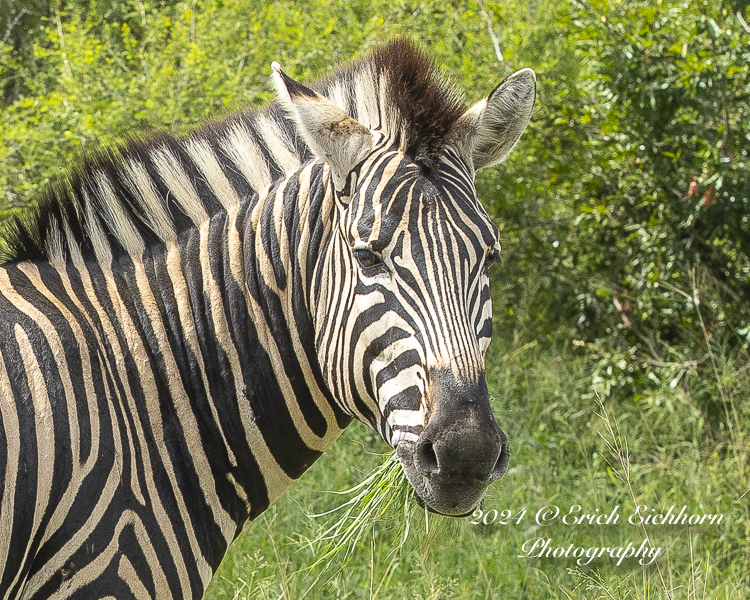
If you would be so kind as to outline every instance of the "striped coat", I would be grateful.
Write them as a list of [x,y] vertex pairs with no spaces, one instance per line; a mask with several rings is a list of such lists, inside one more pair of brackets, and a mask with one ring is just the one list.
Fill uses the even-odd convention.
[[313,463],[354,417],[371,424],[396,450],[420,500],[437,513],[466,515],[507,468],[507,442],[490,412],[484,375],[484,354],[492,329],[486,266],[497,252],[497,231],[478,202],[473,186],[474,169],[500,161],[512,148],[529,119],[534,97],[534,75],[527,69],[504,81],[490,97],[467,110],[418,48],[401,39],[382,48],[312,91],[273,67],[280,102],[263,112],[242,112],[207,125],[182,138],[164,134],[130,139],[116,149],[90,157],[44,194],[35,210],[15,220],[5,234],[9,250],[0,276],[0,598],[200,598],[233,538]]

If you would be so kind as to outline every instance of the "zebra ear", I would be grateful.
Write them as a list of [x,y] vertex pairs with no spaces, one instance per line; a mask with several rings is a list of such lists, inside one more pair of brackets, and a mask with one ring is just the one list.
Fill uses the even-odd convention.
[[527,68],[514,73],[497,86],[489,96],[475,105],[460,117],[453,129],[453,143],[465,158],[472,161],[474,169],[478,169],[496,164],[504,160],[519,139],[529,120],[533,109],[536,91],[536,77],[533,70]]
[[369,129],[347,114],[325,97],[290,78],[281,69],[275,60],[272,64],[274,82],[281,104],[290,114],[304,140],[316,155],[330,165],[334,185],[337,191],[342,191],[353,168],[369,154],[373,144],[373,137]]

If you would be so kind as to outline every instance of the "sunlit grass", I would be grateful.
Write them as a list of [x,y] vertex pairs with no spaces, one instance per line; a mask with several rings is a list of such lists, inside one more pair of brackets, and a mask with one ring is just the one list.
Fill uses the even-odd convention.
[[[378,439],[364,425],[354,425],[302,480],[237,541],[234,552],[206,597],[231,600],[241,587],[237,600],[291,598],[369,600],[402,600],[406,598],[469,600],[498,597],[580,599],[606,598],[747,600],[747,574],[750,570],[750,493],[747,437],[750,433],[750,375],[745,354],[713,350],[726,401],[736,405],[724,414],[738,414],[730,429],[707,421],[700,402],[720,384],[713,378],[672,389],[667,386],[641,398],[604,398],[605,419],[592,386],[590,363],[569,353],[559,358],[520,343],[518,352],[503,350],[487,374],[496,417],[511,441],[512,455],[509,473],[496,485],[491,486],[486,501],[486,509],[529,510],[521,524],[476,526],[466,520],[431,519],[428,536],[420,509],[398,492],[410,492],[394,457],[372,454]],[[540,531],[533,521],[534,512],[545,504],[556,504],[565,509],[577,503],[587,510],[608,509],[619,503],[624,518],[636,502],[659,508],[688,505],[690,510],[724,514],[724,522],[717,527],[679,528],[654,527],[647,532],[653,544],[666,550],[659,569],[600,561],[584,568],[566,560],[531,560],[517,558],[524,540],[547,534],[559,545],[608,546],[643,538],[631,525],[589,528],[554,526]],[[349,490],[341,502],[338,495],[320,490]],[[309,518],[311,511],[325,516]]]
[[332,493],[339,495],[352,496],[349,500],[331,510],[308,516],[316,520],[338,514],[338,519],[308,543],[319,550],[316,551],[317,560],[307,568],[314,569],[320,567],[322,572],[326,572],[335,564],[346,565],[363,537],[371,531],[375,524],[383,522],[391,524],[391,534],[396,541],[395,545],[391,545],[391,553],[397,553],[406,542],[410,532],[414,493],[396,453],[392,452],[360,483],[346,490]]

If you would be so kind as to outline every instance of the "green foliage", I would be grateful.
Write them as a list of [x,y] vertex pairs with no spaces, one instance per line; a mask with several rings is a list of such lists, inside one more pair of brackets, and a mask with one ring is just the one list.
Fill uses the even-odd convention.
[[[592,121],[602,123],[602,134],[588,143],[602,170],[586,180],[587,197],[578,198],[577,234],[615,249],[588,267],[602,276],[608,295],[586,294],[587,311],[617,313],[623,324],[617,326],[625,344],[642,347],[652,360],[682,362],[706,353],[706,340],[697,311],[697,288],[689,273],[697,267],[713,288],[709,302],[702,303],[711,334],[726,339],[726,329],[747,327],[750,274],[748,235],[750,210],[750,162],[747,151],[750,128],[750,36],[740,28],[736,18],[721,3],[671,2],[652,7],[648,2],[612,5],[605,20],[585,19],[591,9],[580,10],[581,52],[598,56],[596,92],[599,102],[591,108]],[[693,345],[693,351],[672,352],[671,347]]]
[[[517,301],[528,292],[530,275],[538,287],[531,300],[537,308],[538,337],[550,331],[557,337],[553,345],[571,336],[584,352],[601,360],[597,379],[620,397],[633,397],[658,388],[661,382],[687,382],[686,373],[706,375],[711,340],[733,348],[747,344],[750,321],[750,161],[748,154],[750,128],[750,37],[724,3],[682,0],[575,3],[561,27],[568,40],[566,61],[575,60],[575,68],[563,71],[575,79],[575,91],[565,84],[568,77],[557,79],[534,124],[530,152],[546,182],[527,185],[538,202],[494,206],[498,219],[523,223],[508,265],[524,275],[524,280],[504,291]],[[514,166],[495,185],[507,189],[513,176],[518,181],[531,170]],[[516,325],[501,313],[501,326]]]
[[[259,0],[58,0],[0,0],[0,212],[20,209],[86,149],[108,145],[130,130],[180,130],[244,106],[260,106],[271,99],[270,64],[275,59],[295,78],[315,79],[393,35],[406,34],[420,40],[473,101],[485,96],[507,73],[530,65],[538,75],[538,103],[528,130],[504,166],[478,175],[477,190],[501,230],[503,261],[493,272],[496,330],[486,372],[498,419],[514,447],[511,470],[485,501],[488,509],[536,510],[546,503],[601,508],[634,502],[598,434],[608,432],[595,414],[594,385],[631,450],[630,481],[637,501],[653,506],[683,505],[727,516],[718,530],[652,531],[669,546],[668,576],[696,597],[705,583],[710,597],[742,598],[750,565],[748,423],[750,316],[750,36],[746,3],[739,0],[601,0],[505,1],[329,0],[263,2]],[[522,542],[536,533],[527,525],[496,527],[430,519],[430,535],[415,536],[397,553],[381,541],[394,538],[376,524],[376,545],[363,534],[345,571],[311,591],[309,598],[421,598],[534,597],[665,597],[656,572],[645,569],[636,584],[627,578],[637,568],[604,567],[567,572],[570,562],[517,559]],[[314,469],[237,541],[207,595],[214,598],[298,598],[317,575],[297,572],[316,562],[312,550],[300,551],[290,540],[313,539],[324,529],[304,515],[334,508],[336,500],[318,490],[352,488],[380,461],[363,450],[380,450],[376,434],[360,427],[346,434]],[[627,529],[552,529],[559,543],[614,544],[632,535]],[[502,60],[495,54],[491,33],[497,38]]]
[[[0,118],[0,200],[12,208],[24,206],[84,148],[110,143],[129,131],[159,128],[179,130],[241,107],[263,105],[272,99],[269,81],[270,63],[275,60],[298,79],[313,79],[328,73],[333,65],[359,55],[391,35],[413,31],[444,61],[458,72],[480,50],[482,23],[475,11],[437,4],[423,6],[415,2],[317,0],[303,4],[291,1],[267,3],[238,0],[148,3],[137,0],[71,2],[56,4],[44,14],[36,14],[36,28],[26,33],[20,46],[0,41],[0,89],[6,89],[5,105]],[[473,68],[464,73],[468,85],[476,75],[489,82],[498,79],[490,64],[480,74]],[[475,95],[490,92],[489,88],[476,91]]]
[[[750,391],[747,354],[719,357],[719,372],[724,384],[734,389],[728,400],[738,411],[730,420],[732,431],[712,432],[695,398],[686,390],[665,388],[644,401],[605,405],[610,425],[601,418],[589,380],[589,362],[577,357],[554,358],[537,346],[496,345],[488,375],[499,422],[512,442],[512,466],[502,482],[490,489],[484,509],[514,512],[508,524],[478,524],[430,515],[429,534],[415,511],[408,543],[394,554],[395,532],[378,522],[371,535],[363,535],[346,566],[333,579],[324,579],[305,597],[395,600],[417,597],[459,600],[505,597],[590,598],[667,598],[655,567],[643,569],[634,561],[617,566],[610,560],[600,560],[580,568],[572,559],[519,559],[523,542],[540,536],[551,537],[556,546],[611,547],[642,540],[643,533],[627,522],[637,502],[664,512],[672,505],[695,512],[725,515],[717,526],[655,526],[646,528],[652,543],[669,553],[660,566],[669,589],[682,586],[671,598],[700,597],[706,585],[706,598],[746,599],[746,574],[750,568],[750,505],[742,499],[750,486],[750,467],[747,441],[750,407],[745,400]],[[338,506],[340,499],[323,490],[343,489],[362,481],[370,469],[382,463],[376,437],[364,425],[354,424],[300,482],[239,538],[209,590],[206,598],[227,599],[300,598],[320,572],[305,569],[317,559],[316,552],[291,541],[314,539],[326,527],[305,515]],[[545,505],[555,505],[565,512],[576,503],[586,511],[611,511],[619,505],[620,523],[609,526],[566,526],[560,522],[540,528],[534,514]],[[608,427],[615,428],[620,446],[629,445],[629,486],[623,469],[600,434],[611,443]],[[255,576],[255,588],[241,584]],[[259,561],[267,566],[255,573]],[[622,595],[607,595],[618,588]]]
[[400,460],[393,450],[376,469],[353,488],[336,493],[340,495],[353,495],[349,499],[333,509],[317,515],[309,515],[313,518],[322,518],[336,513],[338,520],[315,538],[305,544],[320,547],[317,560],[309,568],[313,569],[323,564],[323,572],[341,555],[347,560],[369,528],[383,519],[391,518],[397,522],[399,545],[392,551],[397,552],[408,538],[409,534],[412,507],[414,503],[414,490],[408,482]]

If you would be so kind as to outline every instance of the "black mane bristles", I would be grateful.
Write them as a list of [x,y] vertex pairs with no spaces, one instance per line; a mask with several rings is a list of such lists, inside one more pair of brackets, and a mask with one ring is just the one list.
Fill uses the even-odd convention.
[[401,117],[408,125],[409,138],[405,144],[405,152],[419,160],[431,160],[441,152],[447,140],[447,136],[457,120],[465,111],[462,97],[456,87],[447,82],[432,60],[415,44],[407,39],[397,39],[384,46],[377,48],[372,54],[370,58],[378,73],[387,77],[389,82],[389,99],[397,109]]
[[[195,227],[208,218],[267,188],[271,183],[292,172],[313,156],[289,118],[276,102],[264,111],[241,111],[207,123],[183,137],[164,132],[128,137],[122,144],[84,155],[67,175],[46,188],[32,208],[7,220],[0,246],[0,261],[45,260],[65,262],[72,255],[106,260],[122,252],[136,256],[152,244],[166,241],[186,228]],[[444,78],[431,59],[416,44],[406,39],[396,39],[374,50],[370,55],[336,71],[335,75],[312,86],[367,127],[384,129],[396,147],[430,170],[448,141],[449,134],[464,111],[461,93]]]

